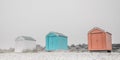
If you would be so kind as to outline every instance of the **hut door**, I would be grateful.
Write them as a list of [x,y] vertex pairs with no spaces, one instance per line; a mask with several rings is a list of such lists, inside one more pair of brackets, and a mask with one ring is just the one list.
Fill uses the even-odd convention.
[[91,40],[92,46],[91,45],[92,49],[97,49],[97,41],[96,34],[92,34],[92,42]]
[[97,38],[98,42],[97,45],[98,43],[98,49],[103,49],[103,43],[102,34],[97,34]]
[[49,38],[49,48],[53,50],[53,48],[54,50],[56,46],[55,42],[56,44],[56,37],[53,37]]
[[92,49],[101,49],[103,47],[102,44],[103,46],[101,34],[97,33],[99,34],[95,33],[93,34],[92,35]]
[[53,42],[54,44],[53,38],[50,38],[49,41],[49,49],[53,49],[54,47]]

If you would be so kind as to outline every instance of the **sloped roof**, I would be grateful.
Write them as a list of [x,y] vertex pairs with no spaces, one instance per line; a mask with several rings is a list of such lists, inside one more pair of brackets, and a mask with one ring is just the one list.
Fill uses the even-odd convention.
[[107,33],[111,35],[113,35],[109,32],[105,32]]
[[109,32],[106,32],[102,29],[97,27],[95,27],[89,31],[88,34],[94,31],[94,30],[98,30],[102,32],[104,32],[108,34],[113,35]]
[[27,36],[19,36],[16,40],[20,38],[23,38],[25,40],[36,41],[36,40],[31,37]]
[[90,33],[95,30],[99,30],[103,32],[106,32],[104,30],[98,27],[95,27],[88,32],[89,33]]
[[64,34],[56,32],[50,32],[46,35],[49,36],[59,36],[68,37],[64,35]]

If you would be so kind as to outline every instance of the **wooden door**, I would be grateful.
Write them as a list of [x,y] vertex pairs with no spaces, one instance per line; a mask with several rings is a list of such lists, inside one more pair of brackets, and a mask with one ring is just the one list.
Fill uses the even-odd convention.
[[97,34],[97,39],[98,49],[103,49],[103,40],[101,32],[100,34]]
[[57,43],[56,45],[57,41],[57,37],[52,37],[50,38],[49,39],[49,49],[54,50],[57,48]]
[[92,36],[92,44],[91,42],[92,46],[92,49],[98,50],[99,49],[103,49],[103,43],[102,34],[100,33],[93,33]]

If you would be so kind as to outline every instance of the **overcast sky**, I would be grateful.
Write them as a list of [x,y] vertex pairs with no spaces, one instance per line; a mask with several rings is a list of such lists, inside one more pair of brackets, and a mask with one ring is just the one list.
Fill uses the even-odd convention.
[[67,37],[68,35],[68,43],[69,45],[74,44],[78,44],[87,43],[87,35],[88,31],[94,27],[99,27],[111,33],[112,33],[112,43],[120,43],[120,0],[0,0],[0,48],[5,48],[14,47],[15,39],[19,36],[23,35],[28,36],[30,36],[37,40],[37,44],[39,44],[43,46],[45,46],[45,37],[48,32],[53,31],[65,34]]

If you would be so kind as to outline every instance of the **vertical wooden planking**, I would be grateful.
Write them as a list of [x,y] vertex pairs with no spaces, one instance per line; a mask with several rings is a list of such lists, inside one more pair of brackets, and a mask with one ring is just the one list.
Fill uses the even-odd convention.
[[107,32],[107,33],[103,30],[99,28],[94,28],[88,32],[88,50],[111,50],[112,46],[111,38],[111,34]]

